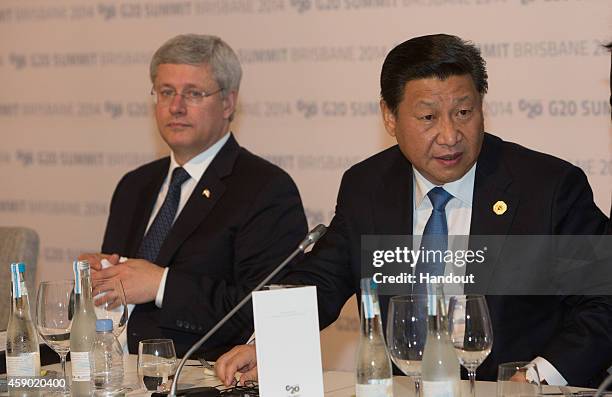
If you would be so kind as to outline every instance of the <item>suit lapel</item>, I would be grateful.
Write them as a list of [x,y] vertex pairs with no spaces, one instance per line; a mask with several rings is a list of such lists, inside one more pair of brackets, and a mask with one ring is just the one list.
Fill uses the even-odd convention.
[[[222,179],[231,173],[240,148],[234,137],[231,134],[228,140],[215,157],[200,179],[193,192],[172,227],[161,248],[156,261],[159,266],[168,266],[177,250],[180,246],[202,222],[207,216],[225,192],[226,186]],[[208,190],[208,194],[204,194],[204,190]]]
[[[500,236],[495,239],[486,239],[487,252],[485,256],[487,259],[482,266],[468,265],[467,274],[473,273],[479,285],[486,288],[491,278],[506,236],[509,232],[519,203],[519,195],[512,191],[512,177],[499,158],[502,158],[501,147],[502,142],[499,138],[486,134],[478,161],[475,178],[470,233],[470,249],[476,250],[483,248],[481,242],[477,242],[478,236]],[[506,205],[505,211],[498,207],[494,209],[495,204]]]
[[140,246],[154,206],[160,190],[169,170],[170,158],[168,157],[158,163],[156,168],[153,172],[153,177],[136,195],[135,199],[138,204],[133,219],[135,220],[132,224],[132,228],[128,234],[129,241],[126,243],[128,257],[136,257]]
[[374,227],[372,233],[392,235],[405,235],[412,234],[413,224],[412,208],[413,196],[413,182],[412,167],[410,163],[400,151],[398,145],[393,148],[395,152],[389,165],[381,177],[380,188],[373,188],[372,202]]

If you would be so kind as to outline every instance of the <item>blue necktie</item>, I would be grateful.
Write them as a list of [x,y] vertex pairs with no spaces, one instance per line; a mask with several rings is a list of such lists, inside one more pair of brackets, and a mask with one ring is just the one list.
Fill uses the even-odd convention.
[[[423,283],[419,283],[420,278],[420,274],[424,274],[429,273],[430,276],[437,276],[444,275],[445,262],[440,259],[440,252],[443,260],[444,253],[448,246],[448,230],[445,209],[447,204],[453,196],[441,187],[435,187],[427,193],[433,207],[431,215],[426,224],[421,241],[421,246],[424,251],[436,251],[435,260],[425,261],[418,261],[415,272],[417,283],[415,286],[415,292],[419,294],[427,294],[427,285]],[[426,254],[423,251],[422,255]]]
[[191,177],[182,167],[177,167],[173,171],[169,187],[164,201],[148,231],[144,237],[138,252],[138,256],[151,262],[155,263],[161,247],[173,223],[179,204],[182,184]]

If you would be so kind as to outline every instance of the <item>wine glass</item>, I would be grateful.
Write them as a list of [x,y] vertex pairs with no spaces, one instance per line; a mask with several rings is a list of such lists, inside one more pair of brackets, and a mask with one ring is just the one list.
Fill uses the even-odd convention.
[[389,352],[393,361],[400,370],[414,381],[416,397],[420,397],[421,381],[421,363],[427,335],[427,295],[407,295],[405,296],[395,296],[390,299],[389,304],[386,333]]
[[113,323],[113,335],[118,338],[126,328],[128,317],[128,308],[123,285],[120,279],[115,278],[104,279],[97,283],[93,292],[94,296],[95,312],[97,319],[111,319]]
[[493,335],[488,307],[484,296],[480,295],[454,296],[450,298],[449,307],[449,332],[458,358],[461,365],[467,370],[470,384],[470,396],[475,397],[475,382],[476,370],[490,353],[493,343]]
[[[70,349],[70,334],[72,322],[73,303],[71,296],[74,286],[74,281],[70,280],[62,280],[58,281],[51,281],[41,282],[38,288],[37,297],[36,314],[36,323],[38,332],[45,343],[59,355],[62,369],[62,376],[66,381],[66,357]],[[63,394],[69,395],[68,387],[64,387]]]
[[176,370],[177,359],[174,345],[172,339],[151,339],[139,341],[138,356],[138,366],[137,364],[139,378],[144,386],[149,391],[169,391],[173,381]]

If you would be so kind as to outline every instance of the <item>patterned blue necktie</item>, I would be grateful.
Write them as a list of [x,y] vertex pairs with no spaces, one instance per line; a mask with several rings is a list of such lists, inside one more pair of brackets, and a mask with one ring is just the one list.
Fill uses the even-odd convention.
[[[435,260],[431,260],[426,262],[420,261],[417,263],[415,272],[417,284],[415,286],[415,293],[422,294],[427,294],[427,285],[423,283],[418,283],[421,274],[429,273],[430,276],[437,276],[444,275],[445,264],[443,260],[439,262],[439,252],[443,255],[448,246],[448,230],[445,209],[447,204],[453,196],[441,187],[435,187],[427,193],[433,207],[432,212],[425,226],[421,242],[422,251],[435,251],[436,253]],[[434,256],[430,254],[430,259]],[[426,254],[424,252],[420,255]]]
[[164,201],[148,231],[144,237],[138,252],[138,256],[151,262],[155,263],[161,247],[173,223],[179,204],[182,184],[191,177],[182,167],[177,167],[173,171],[169,187]]

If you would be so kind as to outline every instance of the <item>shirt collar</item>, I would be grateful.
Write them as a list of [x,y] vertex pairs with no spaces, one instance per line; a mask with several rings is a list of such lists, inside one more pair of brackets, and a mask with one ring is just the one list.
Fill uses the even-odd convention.
[[[230,137],[230,133],[227,133],[214,144],[190,160],[182,166],[193,179],[199,181],[203,174],[214,158]],[[172,175],[174,169],[180,166],[176,161],[173,151],[171,152],[170,167],[168,175]]]
[[[472,206],[473,195],[473,191],[475,179],[476,162],[465,175],[458,180],[442,185],[444,189],[467,206]],[[415,208],[419,208],[423,203],[424,198],[431,189],[437,186],[432,183],[428,180],[417,170],[413,167],[413,172]]]

